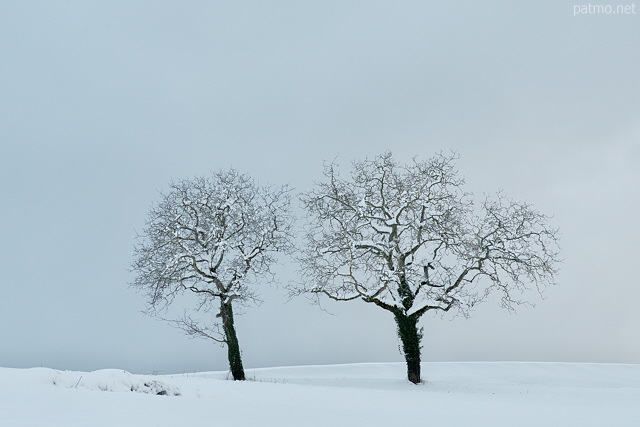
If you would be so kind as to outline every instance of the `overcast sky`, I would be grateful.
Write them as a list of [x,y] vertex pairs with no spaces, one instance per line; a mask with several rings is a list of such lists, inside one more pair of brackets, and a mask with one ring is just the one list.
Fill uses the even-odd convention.
[[[640,15],[574,15],[574,2],[562,0],[530,2],[324,1],[221,2],[207,1],[0,1],[0,366],[86,370],[118,368],[140,373],[227,369],[226,351],[214,343],[188,338],[165,323],[141,314],[145,299],[130,288],[133,235],[143,228],[149,208],[171,179],[185,178],[232,166],[264,183],[285,184],[304,190],[321,178],[323,160],[351,161],[390,150],[402,161],[455,149],[461,157],[457,166],[476,196],[501,190],[553,216],[552,225],[560,229],[563,264],[557,283],[534,308],[508,314],[493,299],[478,307],[470,319],[424,315],[423,359],[427,361],[506,360],[640,363],[640,325],[638,263],[640,180]],[[287,303],[285,290],[264,289],[264,304],[236,318],[246,367],[357,362],[402,361],[391,315],[361,302],[327,304],[331,316],[301,298]],[[295,264],[286,263],[278,269],[280,284],[296,278]]]

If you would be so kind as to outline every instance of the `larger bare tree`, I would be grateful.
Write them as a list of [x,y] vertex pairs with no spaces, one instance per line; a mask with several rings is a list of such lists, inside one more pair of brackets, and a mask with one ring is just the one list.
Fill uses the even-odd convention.
[[[260,187],[249,177],[234,170],[216,172],[212,176],[174,182],[158,204],[151,208],[146,226],[134,250],[135,258],[132,266],[137,276],[132,284],[148,296],[148,313],[163,314],[179,295],[188,294],[195,296],[196,304],[192,311],[185,311],[184,315],[171,321],[190,335],[208,338],[227,345],[231,373],[235,380],[244,380],[245,376],[234,321],[233,304],[259,301],[255,287],[273,279],[269,268],[274,262],[276,253],[290,250],[291,234],[290,199],[288,187]],[[197,312],[218,314],[203,320],[193,315]]]
[[456,157],[439,154],[425,161],[414,161],[407,165],[398,164],[388,152],[373,159],[353,163],[350,178],[342,178],[335,164],[326,165],[324,173],[327,180],[301,196],[308,213],[306,245],[300,260],[302,281],[293,288],[294,294],[308,293],[317,299],[321,296],[340,301],[361,300],[375,305],[391,313],[394,317],[407,366],[408,379],[415,384],[421,381],[420,367],[422,330],[418,326],[419,319],[428,311],[456,312],[468,317],[471,308],[488,297],[493,290],[501,293],[501,306],[511,309],[527,301],[530,291],[541,292],[543,287],[553,283],[558,261],[557,232],[548,226],[548,218],[529,205],[498,195],[474,205],[471,195],[462,190],[463,182],[454,166]]

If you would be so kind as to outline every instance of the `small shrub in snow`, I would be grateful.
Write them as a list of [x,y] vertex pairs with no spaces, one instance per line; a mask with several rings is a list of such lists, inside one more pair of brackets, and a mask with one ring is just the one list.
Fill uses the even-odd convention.
[[149,381],[145,381],[141,384],[133,385],[131,387],[131,391],[136,392],[159,395],[180,396],[178,389],[154,380]]
[[180,392],[177,387],[143,376],[135,375],[123,370],[100,370],[80,375],[76,372],[52,371],[49,375],[54,374],[50,381],[54,384],[52,385],[68,388],[85,389],[112,392],[133,392],[157,395],[176,396],[180,396]]

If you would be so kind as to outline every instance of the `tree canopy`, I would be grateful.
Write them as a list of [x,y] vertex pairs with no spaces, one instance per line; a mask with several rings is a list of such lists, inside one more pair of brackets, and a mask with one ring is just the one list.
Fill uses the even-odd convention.
[[[541,292],[544,287],[553,283],[558,261],[557,231],[548,226],[548,217],[538,212],[529,204],[511,199],[499,193],[478,203],[462,188],[464,183],[455,167],[456,155],[438,154],[425,161],[414,160],[408,164],[398,164],[389,151],[374,158],[353,163],[349,177],[343,179],[336,164],[328,164],[324,169],[325,180],[301,196],[308,215],[304,248],[300,259],[302,280],[292,289],[295,294],[307,293],[317,299],[322,296],[340,301],[359,300],[377,305],[395,315],[407,357],[407,350],[402,328],[415,329],[417,321],[426,311],[455,312],[468,316],[472,308],[494,292],[500,293],[502,306],[509,309],[528,302],[530,290]],[[419,342],[421,337],[417,329],[410,340]]]

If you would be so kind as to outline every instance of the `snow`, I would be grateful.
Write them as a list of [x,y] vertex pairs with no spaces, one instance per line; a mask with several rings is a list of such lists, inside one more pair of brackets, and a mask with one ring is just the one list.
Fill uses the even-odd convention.
[[[235,382],[227,380],[227,372],[214,372],[176,375],[136,375],[120,370],[104,370],[92,372],[59,371],[45,368],[22,369],[0,368],[0,412],[3,426],[137,426],[299,426],[382,426],[404,424],[460,426],[637,426],[640,418],[640,365],[547,363],[518,363],[454,362],[422,364],[425,383],[417,386],[404,380],[404,365],[399,363],[267,368],[246,371],[249,381]],[[168,395],[157,395],[157,390],[166,390]]]

